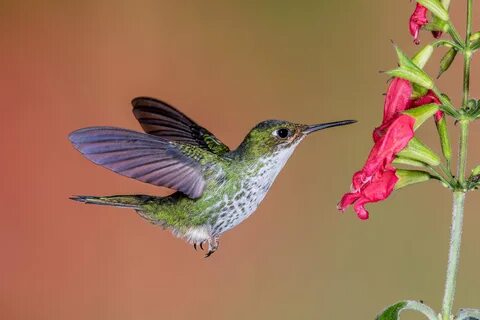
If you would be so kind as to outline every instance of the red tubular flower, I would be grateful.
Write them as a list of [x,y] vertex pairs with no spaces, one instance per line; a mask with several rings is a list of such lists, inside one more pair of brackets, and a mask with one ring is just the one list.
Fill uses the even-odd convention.
[[381,125],[373,131],[373,138],[375,143],[363,168],[354,174],[352,182],[351,192],[344,195],[338,205],[338,209],[344,211],[349,205],[353,205],[355,211],[360,219],[368,219],[368,212],[365,208],[365,204],[376,202],[386,199],[390,195],[394,188],[398,178],[395,174],[396,170],[392,165],[395,155],[405,148],[414,135],[414,128],[415,119],[407,115],[400,113],[410,107],[411,103],[410,98],[412,91],[411,84],[406,80],[395,78],[389,85],[385,99],[383,120]]
[[410,18],[409,26],[410,32],[414,39],[415,44],[419,44],[420,43],[418,39],[419,31],[423,25],[427,24],[428,23],[427,14],[427,8],[422,5],[418,3],[417,3],[415,9]]
[[[401,113],[406,110],[431,103],[440,104],[438,97],[430,90],[423,96],[414,100],[411,99],[412,87],[409,81],[395,77],[388,87],[384,105],[384,111],[382,124],[374,130],[373,135],[374,145],[363,168],[354,174],[352,181],[351,192],[345,194],[337,206],[339,210],[343,211],[351,204],[360,219],[368,219],[369,214],[365,207],[366,203],[373,203],[386,199],[393,191],[398,180],[396,169],[392,164],[396,155],[406,147],[414,135],[414,129],[415,119],[408,115]],[[435,121],[440,121],[444,115],[442,111],[438,111],[435,115]]]

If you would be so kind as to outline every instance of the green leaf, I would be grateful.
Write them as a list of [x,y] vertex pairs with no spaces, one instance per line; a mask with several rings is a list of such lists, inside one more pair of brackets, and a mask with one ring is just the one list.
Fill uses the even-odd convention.
[[400,318],[399,315],[401,311],[403,311],[408,304],[408,301],[402,301],[391,306],[384,310],[381,314],[376,317],[376,320],[396,320]]
[[430,11],[431,11],[434,16],[436,16],[442,20],[447,21],[449,20],[449,16],[448,12],[444,7],[440,1],[436,0],[418,0],[416,1],[425,7]]
[[380,313],[375,319],[378,320],[396,320],[400,319],[400,313],[406,310],[411,310],[419,312],[423,314],[430,320],[438,320],[438,319],[434,311],[429,307],[421,302],[409,300],[404,300],[406,301],[401,301],[387,308]]
[[454,318],[457,320],[480,320],[480,310],[476,309],[460,309],[458,314],[457,317]]

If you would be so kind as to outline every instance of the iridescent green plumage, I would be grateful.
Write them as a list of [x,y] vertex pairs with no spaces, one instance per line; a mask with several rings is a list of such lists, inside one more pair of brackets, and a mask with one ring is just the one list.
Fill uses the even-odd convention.
[[116,206],[134,209],[143,217],[151,222],[172,230],[174,234],[185,239],[196,246],[206,241],[209,245],[208,256],[218,248],[218,240],[221,234],[237,225],[253,213],[266,194],[278,174],[298,144],[308,133],[330,127],[349,124],[355,122],[350,120],[311,126],[291,123],[286,121],[270,120],[262,122],[252,129],[237,149],[232,151],[205,128],[201,127],[182,113],[165,103],[151,98],[137,98],[132,101],[134,114],[147,134],[127,130],[108,127],[96,127],[77,130],[70,135],[70,139],[76,148],[86,157],[95,163],[126,176],[157,185],[169,187],[178,191],[167,197],[138,195],[104,196],[78,196],[71,199],[87,203]]

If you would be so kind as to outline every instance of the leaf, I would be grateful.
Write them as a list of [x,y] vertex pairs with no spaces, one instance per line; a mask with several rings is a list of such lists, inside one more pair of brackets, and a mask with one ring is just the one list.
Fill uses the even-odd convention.
[[400,313],[406,310],[411,310],[416,311],[423,314],[430,320],[438,320],[438,319],[434,311],[428,306],[420,302],[416,301],[408,300],[404,300],[406,301],[401,301],[387,308],[378,315],[375,319],[378,320],[396,320],[400,319]]
[[480,310],[478,309],[460,309],[458,314],[456,318],[454,319],[459,320],[480,320]]
[[381,314],[376,317],[376,320],[394,320],[399,319],[399,316],[400,312],[404,310],[408,304],[408,302],[406,301],[402,301],[391,306],[384,310]]

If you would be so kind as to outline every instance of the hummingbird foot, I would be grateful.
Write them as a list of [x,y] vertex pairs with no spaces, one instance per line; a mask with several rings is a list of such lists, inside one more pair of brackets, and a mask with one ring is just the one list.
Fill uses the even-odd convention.
[[205,257],[206,258],[210,257],[218,248],[219,246],[219,238],[217,237],[213,237],[209,239],[208,240],[209,249]]
[[[199,248],[200,246],[201,250],[204,250],[203,245],[203,243],[206,241],[203,241],[199,243]],[[193,246],[196,251],[197,251],[197,243],[194,243]]]

